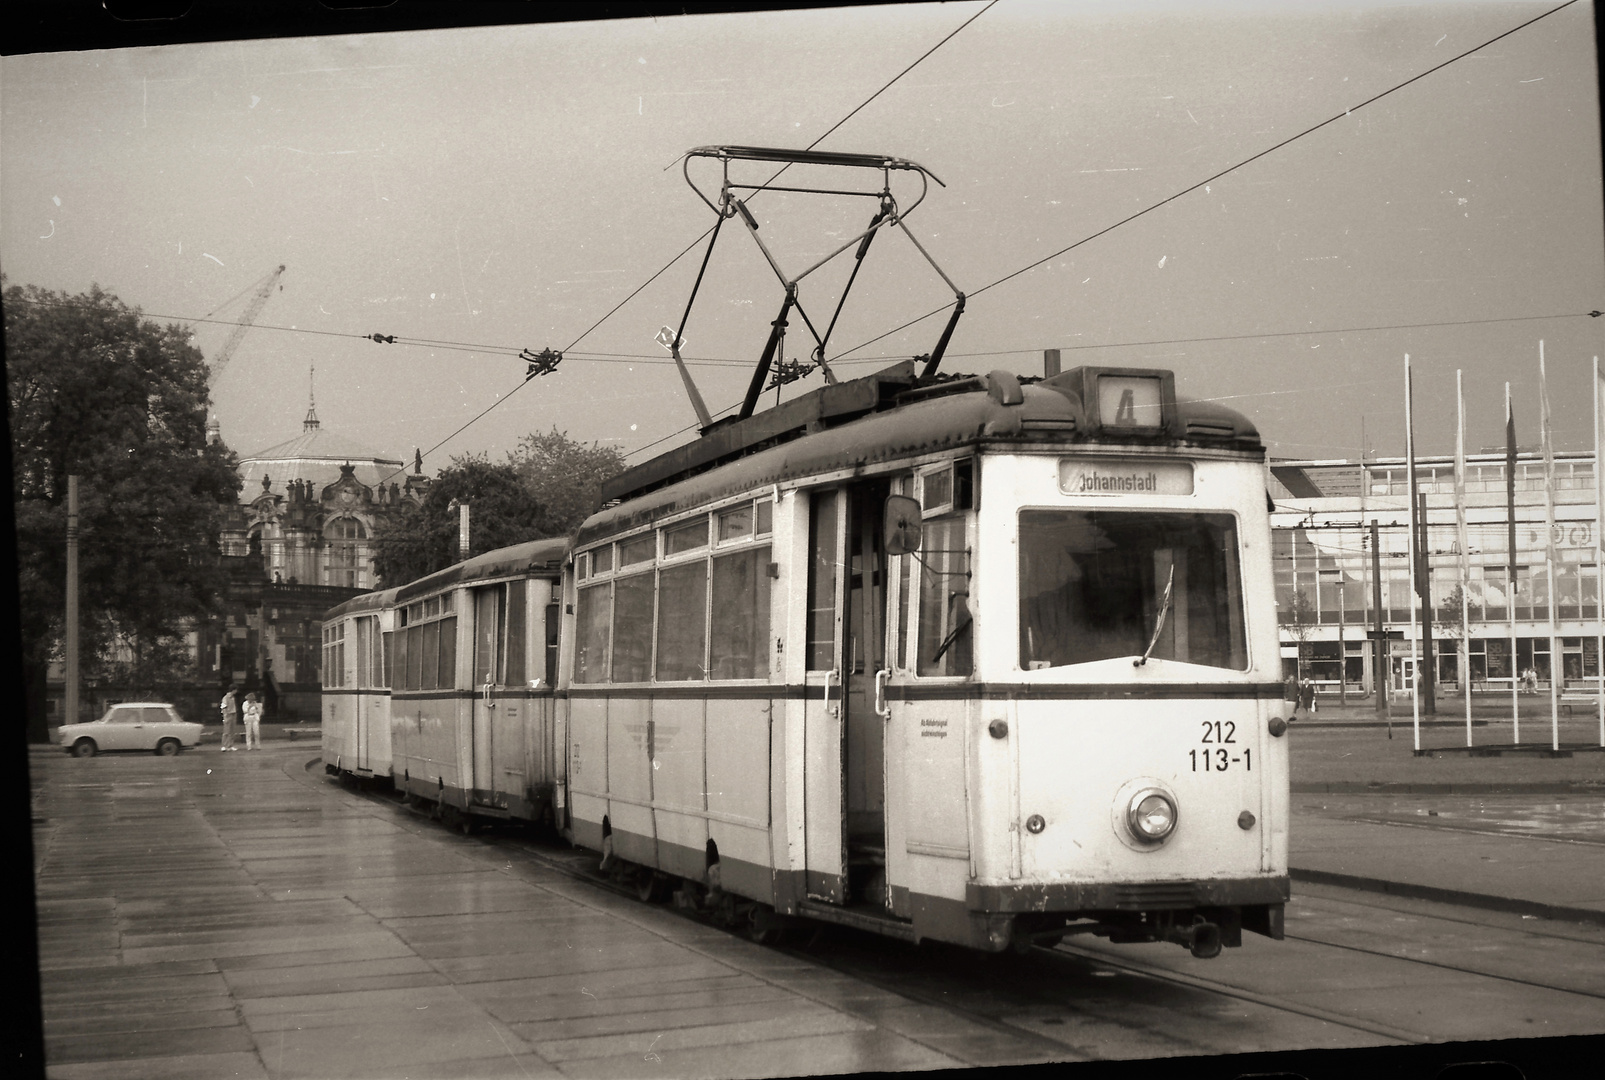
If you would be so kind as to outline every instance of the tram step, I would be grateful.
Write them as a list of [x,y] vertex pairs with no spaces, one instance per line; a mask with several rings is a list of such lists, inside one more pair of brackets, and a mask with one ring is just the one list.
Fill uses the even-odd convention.
[[888,935],[909,941],[915,941],[912,923],[892,916],[883,909],[860,906],[845,909],[832,904],[811,900],[804,900],[798,905],[801,913],[817,919]]

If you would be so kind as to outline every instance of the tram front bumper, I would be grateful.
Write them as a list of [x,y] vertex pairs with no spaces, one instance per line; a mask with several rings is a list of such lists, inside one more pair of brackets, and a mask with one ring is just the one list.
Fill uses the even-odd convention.
[[1291,895],[1288,875],[1233,879],[1209,879],[1132,883],[1077,883],[967,884],[966,906],[971,912],[1006,913],[1115,911],[1130,912],[1285,904]]

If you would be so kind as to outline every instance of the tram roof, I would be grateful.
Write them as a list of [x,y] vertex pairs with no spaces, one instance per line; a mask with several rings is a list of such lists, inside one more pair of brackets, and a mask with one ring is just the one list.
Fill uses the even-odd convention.
[[1264,449],[1255,426],[1240,413],[1212,402],[1167,399],[1164,428],[1145,435],[1107,436],[1089,419],[1082,392],[1098,374],[1135,372],[1140,369],[1080,368],[1026,385],[1006,371],[918,386],[910,361],[860,379],[826,387],[745,420],[709,429],[701,439],[626,471],[603,487],[603,498],[620,501],[587,518],[574,540],[578,546],[723,498],[777,483],[969,446],[1061,446],[1117,450],[1123,447],[1181,448],[1238,451],[1263,459]]
[[399,587],[396,591],[395,602],[400,603],[450,587],[474,582],[535,572],[558,576],[570,542],[566,536],[525,542],[481,554]]
[[382,609],[391,605],[399,588],[393,588],[360,594],[328,610],[323,616],[324,622],[347,615]]

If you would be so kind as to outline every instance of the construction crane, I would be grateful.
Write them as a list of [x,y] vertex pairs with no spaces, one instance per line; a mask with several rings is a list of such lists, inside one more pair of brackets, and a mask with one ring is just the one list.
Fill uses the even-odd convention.
[[[244,291],[255,290],[252,298],[211,364],[208,384],[209,388],[216,385],[235,350],[260,313],[286,268],[282,263],[272,272]],[[220,308],[244,294],[243,290]]]

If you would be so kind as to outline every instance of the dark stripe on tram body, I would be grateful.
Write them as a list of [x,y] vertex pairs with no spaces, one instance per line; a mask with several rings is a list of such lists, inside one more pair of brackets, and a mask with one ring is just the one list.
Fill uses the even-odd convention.
[[984,700],[1109,700],[1254,699],[1281,698],[1285,689],[1282,683],[1201,683],[1167,684],[1091,683],[1085,684],[1009,683],[987,683],[954,685],[890,684],[885,687],[885,697],[891,700],[920,701],[978,698]]
[[[458,690],[415,691],[396,691],[393,695],[394,700],[399,702],[408,701],[466,699],[482,699],[484,695],[483,689],[462,689]],[[531,690],[492,689],[491,700],[521,700],[531,698],[549,698],[555,696],[554,691],[546,689]]]
[[[1120,683],[1070,684],[965,682],[930,684],[888,684],[884,689],[885,699],[898,701],[1027,700],[1080,700],[1281,699],[1285,687],[1280,683],[1199,683],[1136,685]],[[816,685],[774,684],[662,686],[619,686],[604,684],[571,686],[558,694],[570,698],[694,699],[811,700],[843,700],[841,683],[834,683],[828,688]]]

